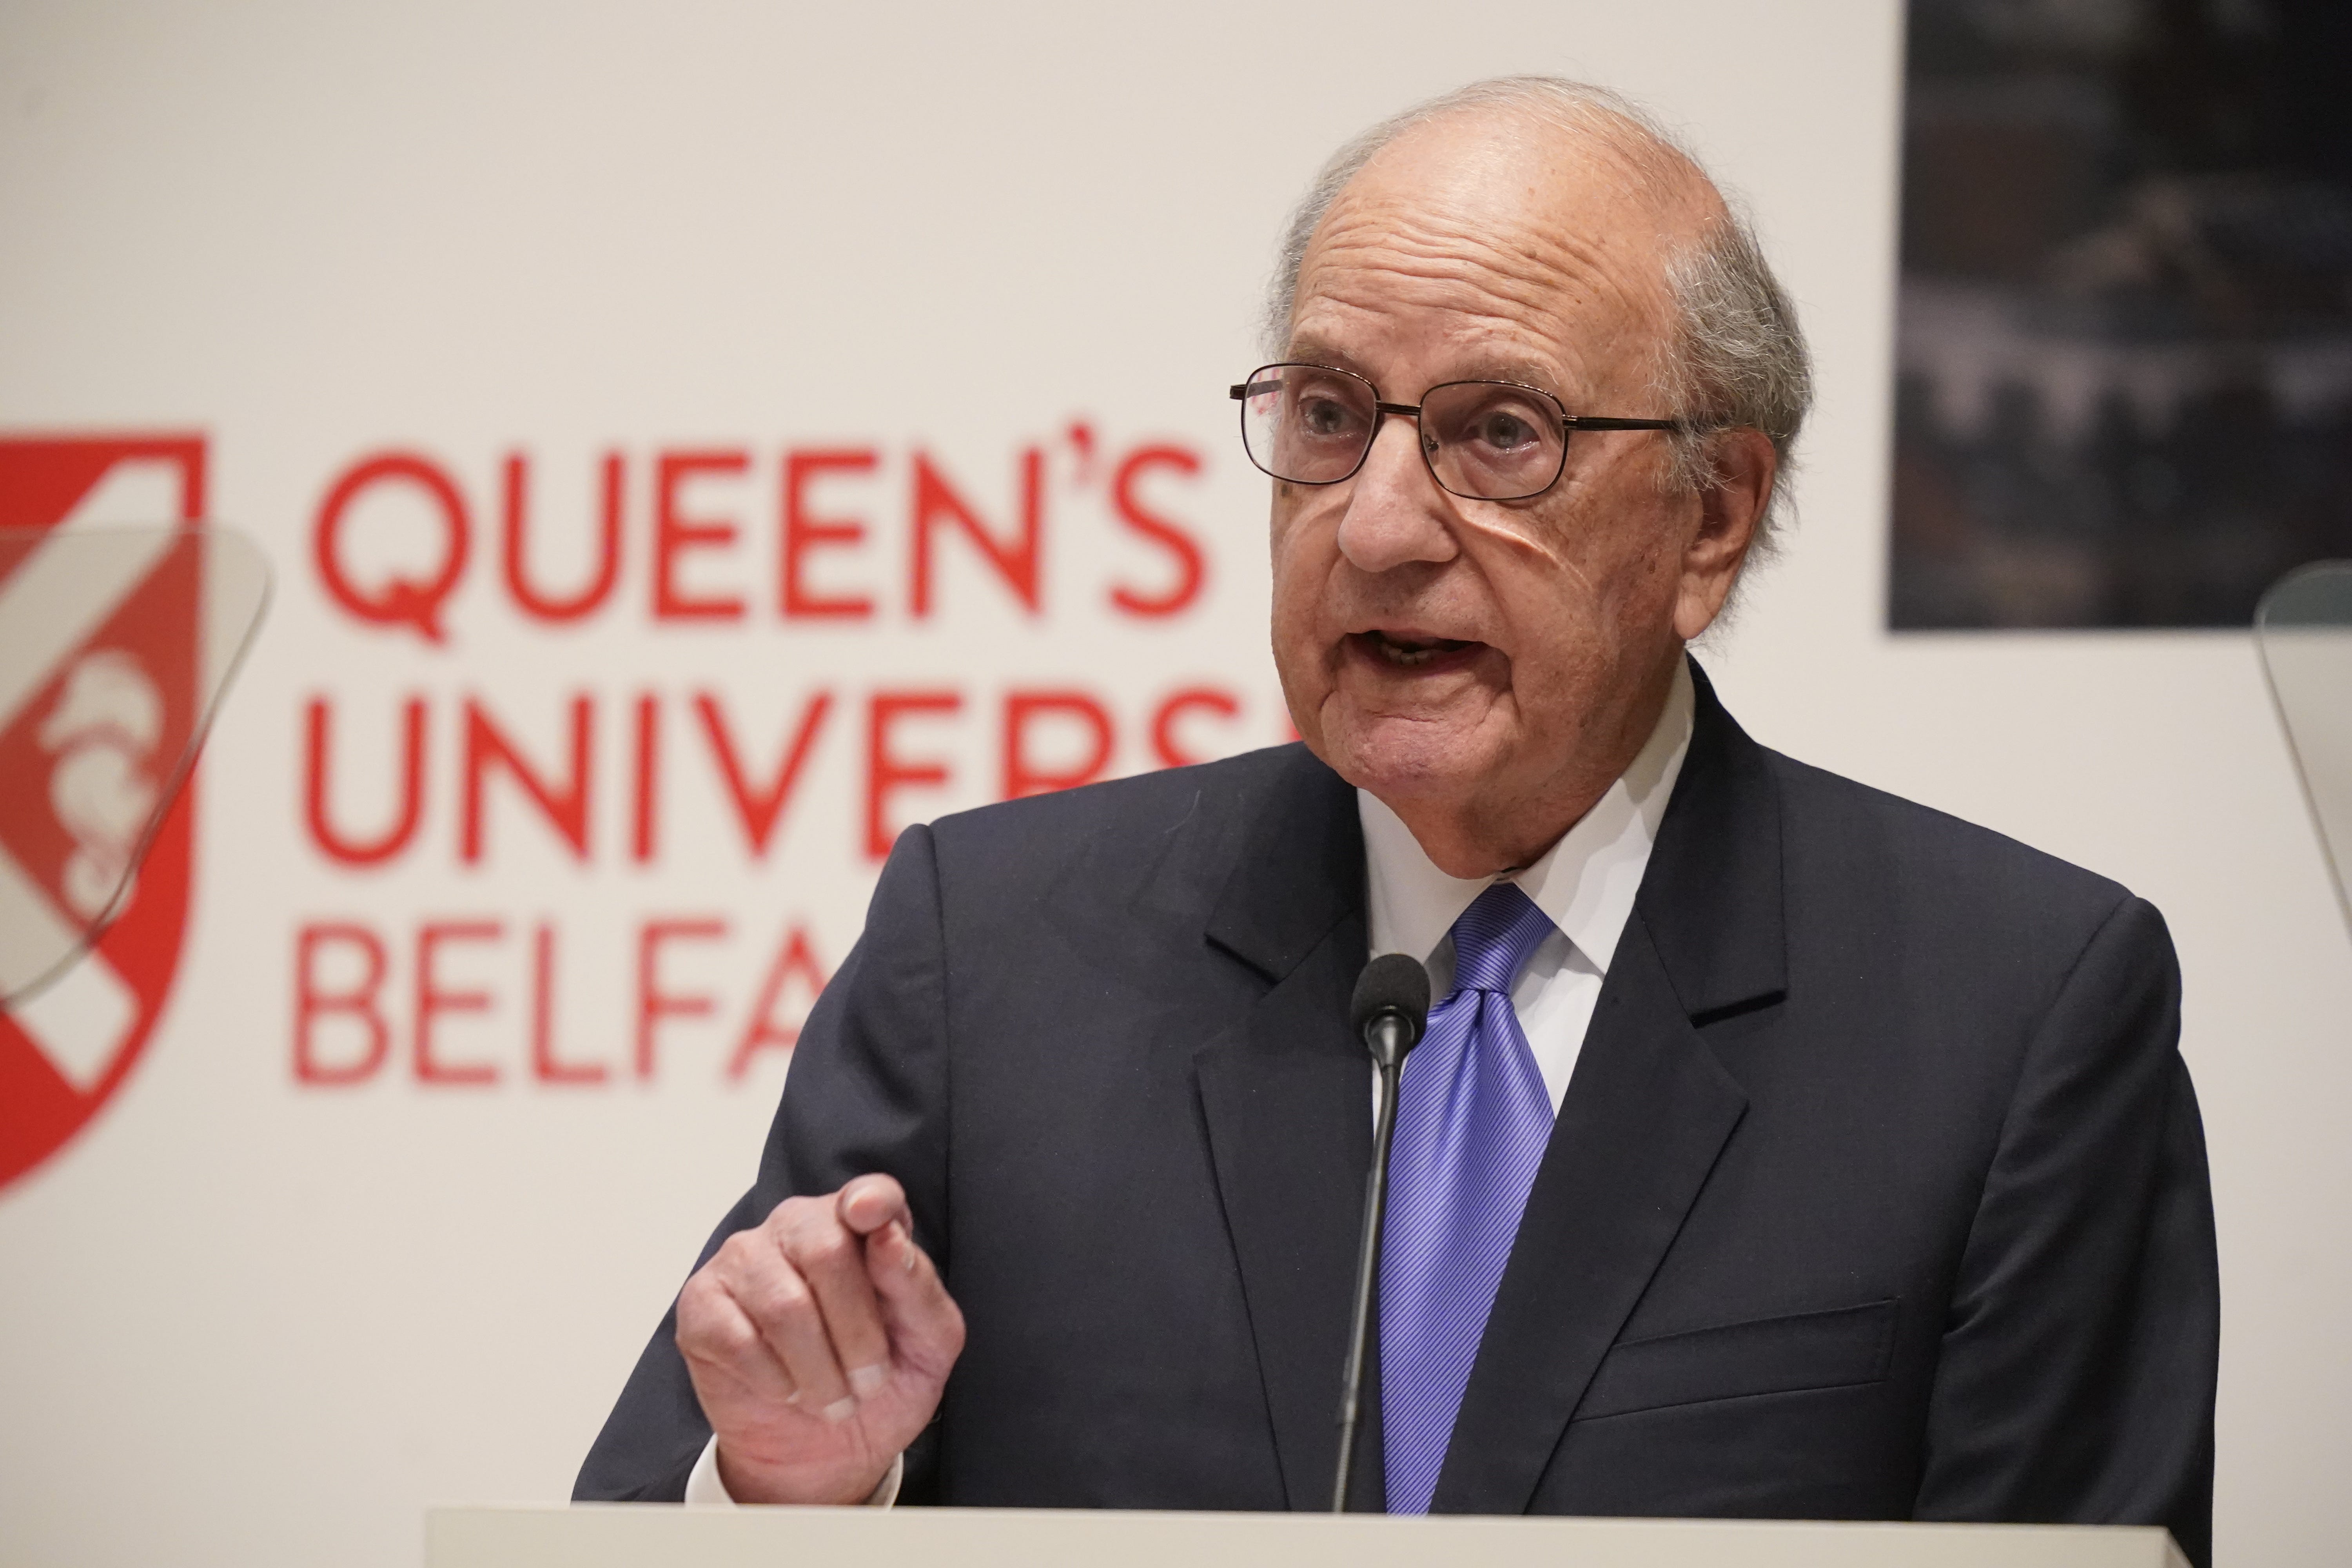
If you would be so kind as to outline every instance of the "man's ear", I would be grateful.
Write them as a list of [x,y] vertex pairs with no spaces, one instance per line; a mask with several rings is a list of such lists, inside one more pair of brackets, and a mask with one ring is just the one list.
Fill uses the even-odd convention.
[[1683,550],[1681,586],[1674,621],[1676,635],[1685,642],[1697,638],[1719,614],[1755,542],[1777,476],[1778,456],[1769,437],[1755,428],[1738,428],[1714,436],[1709,455],[1715,482],[1700,493],[1697,525]]

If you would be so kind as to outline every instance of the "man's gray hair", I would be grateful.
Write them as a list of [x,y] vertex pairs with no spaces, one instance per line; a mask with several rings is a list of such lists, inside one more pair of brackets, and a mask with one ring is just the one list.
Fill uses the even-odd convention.
[[[1726,216],[1667,259],[1665,280],[1676,320],[1652,374],[1655,391],[1671,416],[1689,418],[1696,427],[1675,436],[1666,481],[1680,491],[1697,491],[1719,482],[1715,436],[1727,429],[1755,428],[1770,439],[1780,464],[1769,505],[1759,523],[1752,555],[1770,553],[1794,446],[1812,396],[1810,357],[1790,300],[1772,272],[1740,204],[1725,195]],[[1480,81],[1423,102],[1370,128],[1341,148],[1324,166],[1288,221],[1270,288],[1264,324],[1266,352],[1277,357],[1286,351],[1302,264],[1314,235],[1342,188],[1389,142],[1414,126],[1460,111],[1492,107],[1516,110],[1600,141],[1623,157],[1644,186],[1661,191],[1689,178],[1714,184],[1695,155],[1645,110],[1611,89],[1549,76],[1512,76]]]

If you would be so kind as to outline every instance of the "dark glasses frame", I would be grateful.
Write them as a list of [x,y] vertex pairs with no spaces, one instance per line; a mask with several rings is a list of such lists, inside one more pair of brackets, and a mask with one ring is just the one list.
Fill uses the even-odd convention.
[[1555,395],[1538,387],[1506,380],[1470,378],[1436,384],[1424,391],[1419,405],[1382,402],[1372,381],[1356,373],[1309,362],[1278,362],[1255,368],[1245,381],[1229,387],[1229,397],[1244,405],[1252,396],[1280,390],[1280,381],[1265,382],[1267,373],[1297,368],[1344,377],[1361,385],[1370,395],[1374,415],[1355,463],[1345,473],[1326,479],[1301,479],[1276,472],[1258,458],[1248,440],[1248,410],[1239,411],[1244,451],[1255,468],[1281,482],[1321,486],[1345,482],[1359,474],[1377,440],[1384,417],[1392,415],[1412,417],[1417,423],[1430,396],[1456,386],[1494,386],[1538,396],[1554,408],[1562,435],[1559,466],[1544,484],[1533,489],[1508,496],[1491,496],[1455,489],[1437,472],[1432,443],[1424,437],[1416,443],[1433,481],[1449,493],[1475,500],[1515,500],[1532,499],[1550,489],[1564,473],[1569,437],[1578,431],[1662,430],[1684,433],[1697,427],[1688,420],[1569,415]]

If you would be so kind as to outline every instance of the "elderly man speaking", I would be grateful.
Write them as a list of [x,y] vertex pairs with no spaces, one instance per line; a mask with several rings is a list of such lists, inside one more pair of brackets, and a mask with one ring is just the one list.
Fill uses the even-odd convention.
[[754,1187],[729,1215],[645,1354],[579,1479],[581,1498],[1274,1510],[1326,1506],[1371,1121],[1371,1068],[1348,1021],[1349,989],[1371,953],[1425,959],[1440,1002],[1402,1079],[1356,1500],[1386,1510],[2157,1522],[2207,1555],[2217,1326],[2215,1245],[2199,1114],[2178,1045],[2178,973],[2161,918],[2124,889],[1993,835],[1793,762],[1748,738],[1687,656],[1760,547],[1809,391],[1802,341],[1751,235],[1691,158],[1612,94],[1560,80],[1517,78],[1472,86],[1380,125],[1333,159],[1294,220],[1275,287],[1271,358],[1234,387],[1248,458],[1272,477],[1273,647],[1301,744],[951,816],[900,837],[856,949],[809,1019]]

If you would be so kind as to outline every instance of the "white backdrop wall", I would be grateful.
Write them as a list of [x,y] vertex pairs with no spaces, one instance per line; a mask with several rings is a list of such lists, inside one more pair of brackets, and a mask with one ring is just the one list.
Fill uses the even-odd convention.
[[[556,1499],[706,1230],[748,1179],[811,983],[852,942],[873,872],[868,831],[1001,795],[1013,699],[1039,693],[1017,759],[1034,775],[1086,769],[1103,713],[1115,772],[1200,756],[1285,739],[1264,633],[1263,487],[1240,458],[1223,388],[1251,364],[1257,297],[1286,206],[1331,146],[1399,105],[1482,74],[1563,70],[1648,100],[1749,197],[1813,336],[1822,384],[1790,549],[1704,657],[1748,727],[1783,750],[1993,826],[2129,882],[2170,917],[2187,969],[2187,1039],[2213,1149],[2226,1296],[2218,1533],[2228,1561],[2332,1563],[2352,1386],[2337,1304],[2352,1294],[2348,947],[2244,636],[1888,637],[1881,609],[1901,16],[1886,3],[1276,6],[134,6],[0,5],[0,441],[129,432],[202,437],[211,514],[257,537],[278,573],[277,607],[200,770],[192,918],[163,1020],[89,1125],[0,1195],[0,1561],[411,1563],[427,1501]],[[509,462],[522,470],[526,584],[546,601],[594,587],[607,458],[619,467],[619,548],[610,593],[559,621],[519,600],[503,563]],[[446,565],[451,527],[426,474],[456,494],[468,547],[429,637],[392,613]],[[412,700],[425,715],[415,832],[356,862],[403,815],[402,721]],[[323,829],[310,824],[312,710],[325,713]],[[321,508],[348,477],[331,569],[318,561]],[[518,785],[501,743],[538,774],[549,809]]]

